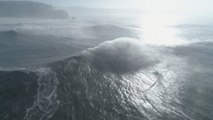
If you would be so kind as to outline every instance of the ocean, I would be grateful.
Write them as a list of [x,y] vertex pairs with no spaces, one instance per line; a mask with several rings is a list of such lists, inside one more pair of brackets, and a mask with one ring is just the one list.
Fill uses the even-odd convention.
[[213,120],[213,94],[212,96],[213,86],[213,25],[209,22],[198,22],[196,18],[188,19],[175,16],[137,13],[133,14],[108,13],[104,15],[100,14],[78,14],[78,13],[67,19],[33,19],[1,18],[0,25],[0,119],[3,120]]

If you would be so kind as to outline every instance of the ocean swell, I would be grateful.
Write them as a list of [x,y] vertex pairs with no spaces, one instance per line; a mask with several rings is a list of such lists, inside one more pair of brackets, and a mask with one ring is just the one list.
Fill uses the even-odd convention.
[[[6,119],[42,120],[60,120],[58,119],[67,120],[137,120],[146,119],[148,120],[153,119],[157,120],[166,118],[173,119],[188,119],[188,117],[178,109],[175,108],[168,100],[164,101],[168,96],[165,86],[163,85],[164,75],[158,71],[156,67],[160,61],[156,55],[149,53],[153,53],[149,49],[136,40],[124,38],[108,42],[106,42],[94,48],[87,49],[74,56],[61,61],[49,64],[44,67],[31,70],[35,76],[27,79],[31,81],[35,79],[38,82],[33,84],[37,86],[36,92],[36,96],[30,99],[26,99],[31,103],[27,106],[20,107],[26,111],[18,118],[15,116],[19,114],[8,111],[0,116],[1,118]],[[4,105],[9,104],[4,101],[3,102]],[[19,99],[24,99],[26,98],[19,97]],[[31,95],[30,91],[27,95]]]

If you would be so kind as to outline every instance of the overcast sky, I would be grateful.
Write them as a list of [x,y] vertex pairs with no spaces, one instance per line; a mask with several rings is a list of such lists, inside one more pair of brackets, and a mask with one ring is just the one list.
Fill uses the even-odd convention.
[[35,1],[43,2],[57,6],[84,6],[89,7],[108,8],[128,8],[132,9],[132,8],[136,9],[140,9],[158,12],[194,12],[198,14],[200,13],[205,14],[211,13],[213,10],[213,0],[32,0]]

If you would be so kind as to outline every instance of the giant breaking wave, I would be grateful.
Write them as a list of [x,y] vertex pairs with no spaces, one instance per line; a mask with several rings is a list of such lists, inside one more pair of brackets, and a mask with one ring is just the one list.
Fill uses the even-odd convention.
[[166,90],[166,87],[163,82],[164,76],[158,71],[156,67],[161,60],[145,46],[135,40],[125,38],[107,42],[106,42],[94,48],[87,49],[76,55],[64,60],[49,64],[43,67],[32,69],[1,70],[0,75],[1,84],[0,87],[0,93],[4,95],[0,99],[4,103],[0,105],[1,110],[0,118],[3,119],[46,120],[130,120],[153,119],[157,120],[174,119],[190,119],[177,107],[174,106],[178,104],[176,101],[171,102],[174,98],[170,98]]

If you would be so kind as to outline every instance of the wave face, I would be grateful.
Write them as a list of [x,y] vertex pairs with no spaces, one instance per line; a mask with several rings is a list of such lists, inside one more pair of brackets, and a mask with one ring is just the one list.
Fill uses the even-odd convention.
[[[0,119],[7,120],[17,119],[18,120],[103,120],[164,120],[166,119],[171,120],[210,119],[206,116],[201,114],[197,114],[181,101],[184,92],[178,92],[182,82],[183,84],[182,78],[176,78],[174,72],[177,74],[184,72],[179,70],[175,71],[171,68],[168,68],[171,70],[166,71],[161,67],[163,58],[151,53],[146,46],[142,45],[138,42],[133,40],[129,40],[125,38],[109,42],[106,42],[94,48],[83,51],[79,54],[62,61],[56,62],[40,68],[36,68],[32,70],[23,69],[21,70],[16,70],[0,71],[0,78],[1,82],[0,89],[0,93],[4,95],[0,98],[1,106]],[[178,63],[177,58],[173,59]],[[177,81],[173,81],[173,79],[177,79]]]
[[[136,88],[132,88],[137,82],[144,83],[144,87],[138,88],[142,95],[146,90],[150,89],[150,87],[158,78],[158,74],[149,72],[140,73],[140,76],[135,73],[141,69],[146,69],[152,66],[150,63],[157,63],[156,60],[150,59],[144,52],[137,43],[133,43],[129,41],[119,40],[113,42],[106,42],[95,48],[86,50],[77,55],[66,60],[51,64],[49,66],[29,71],[30,70],[20,71],[11,71],[6,74],[1,71],[2,78],[1,80],[9,79],[8,84],[12,86],[17,89],[21,87],[25,90],[24,82],[28,80],[34,82],[30,84],[36,87],[32,87],[28,86],[27,95],[31,97],[21,96],[22,91],[18,91],[13,94],[21,95],[16,98],[21,100],[20,101],[24,99],[30,103],[24,106],[20,106],[17,108],[22,108],[22,111],[18,110],[18,112],[13,112],[12,107],[8,106],[3,107],[6,109],[11,108],[11,110],[7,111],[3,114],[0,117],[6,119],[17,119],[32,120],[56,120],[60,119],[67,120],[104,119],[127,119],[138,120],[143,118],[147,118],[147,116],[141,112],[136,104],[132,100],[143,96],[138,96]],[[18,82],[19,78],[22,80],[18,83],[23,86],[17,86],[11,85]],[[5,94],[9,95],[12,94],[14,89]],[[23,117],[23,113],[18,118],[19,112],[26,113]],[[148,81],[147,76],[153,78]],[[135,59],[135,54],[140,55]],[[4,105],[10,104],[3,101]],[[1,82],[3,86],[8,85]],[[144,82],[141,78],[144,78]],[[4,90],[0,91],[4,93]],[[125,47],[120,47],[124,45]],[[108,66],[113,66],[112,68]],[[110,50],[110,52],[106,51]]]
[[[127,90],[127,86],[135,92],[135,88],[130,88],[134,86],[128,86],[129,82],[134,82],[147,83],[140,90],[141,92],[145,92],[157,78],[158,74],[146,72],[139,76],[135,75],[134,71],[139,71],[141,68],[145,69],[152,66],[149,62],[156,63],[156,61],[148,58],[147,54],[143,54],[137,58],[133,58],[136,53],[133,54],[133,48],[134,50],[139,56],[142,51],[137,44],[129,41],[117,40],[119,41],[105,43],[95,48],[84,51],[78,55],[57,63],[50,64],[48,68],[39,69],[38,89],[37,95],[33,105],[28,109],[24,118],[26,120],[33,120],[39,119],[44,120],[48,119],[55,120],[61,119],[68,120],[70,119],[74,120],[97,119],[135,119],[135,120],[148,117],[142,113],[132,100],[138,97],[137,95],[131,93],[131,90]],[[138,78],[148,76],[154,78],[149,81],[142,81]],[[127,67],[132,66],[133,62],[137,62],[139,66]],[[114,67],[110,68],[112,63],[115,62]],[[124,45],[128,47],[125,48],[120,47]],[[107,50],[111,50],[110,54],[108,54]],[[137,59],[144,61],[140,63]],[[117,58],[113,58],[116,54]],[[122,57],[130,57],[126,59]],[[133,81],[129,80],[131,77]]]

